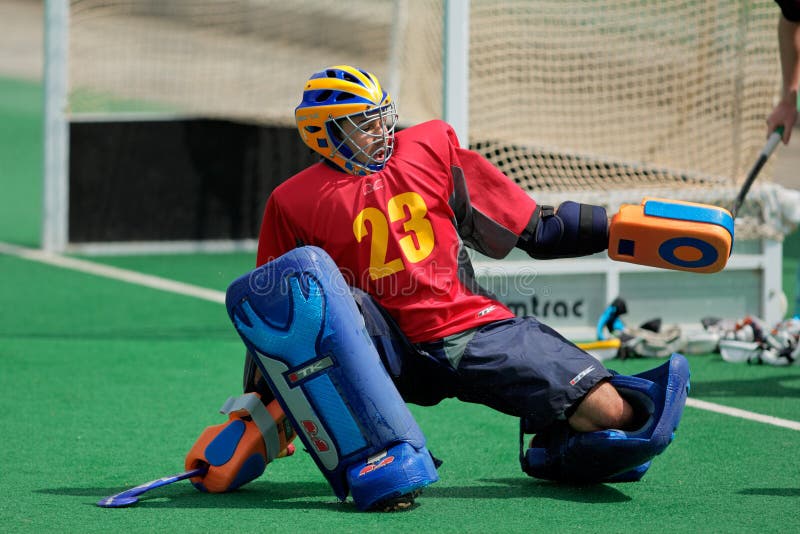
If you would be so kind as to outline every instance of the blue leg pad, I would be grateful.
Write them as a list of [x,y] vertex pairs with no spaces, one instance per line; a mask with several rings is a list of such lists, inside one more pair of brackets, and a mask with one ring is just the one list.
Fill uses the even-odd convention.
[[[390,497],[400,490],[411,492],[438,480],[432,458],[425,447],[425,438],[382,364],[349,289],[333,260],[321,248],[301,246],[234,281],[228,289],[226,303],[232,321],[268,384],[309,452],[339,498],[345,499],[354,483],[359,485],[351,491],[356,505],[363,510]],[[353,477],[350,471],[366,469],[371,457],[398,450],[374,477]]]
[[604,479],[603,482],[612,483],[632,482],[636,482],[640,480],[651,466],[652,461],[648,461],[643,464],[632,469]]
[[614,429],[583,433],[573,431],[566,422],[561,422],[534,436],[530,447],[521,458],[522,468],[528,474],[538,478],[576,482],[618,482],[639,480],[649,468],[651,459],[662,453],[672,441],[682,415],[688,393],[690,372],[687,360],[678,353],[672,355],[668,362],[656,368],[633,376],[615,375],[610,381],[624,398],[632,404],[637,413],[647,415],[646,421],[635,431],[625,431]]
[[438,478],[429,453],[426,448],[416,449],[407,443],[399,443],[376,455],[354,464],[348,469],[347,476],[353,500],[361,510],[367,510],[388,500],[408,494],[412,494]]

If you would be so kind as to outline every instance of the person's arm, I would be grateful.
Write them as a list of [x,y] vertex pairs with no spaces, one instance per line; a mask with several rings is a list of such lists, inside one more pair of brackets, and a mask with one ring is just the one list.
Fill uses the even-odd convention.
[[[782,125],[784,129],[782,140],[784,144],[788,143],[798,115],[797,105],[798,87],[800,80],[800,19],[794,21],[787,18],[785,8],[778,22],[778,36],[782,75],[782,84],[781,99],[767,119],[768,135]],[[800,11],[796,6],[794,11]],[[794,15],[800,16],[800,13],[794,13]]]
[[531,257],[537,259],[569,258],[589,255],[605,250],[608,245],[608,219],[604,208],[570,201],[564,202],[557,208],[537,205],[521,188],[476,152],[458,148],[456,152],[460,164],[453,166],[454,191],[453,204],[460,236],[466,245],[492,258],[503,258],[515,247],[522,249]]
[[457,230],[465,245],[489,257],[497,259],[503,258],[517,245],[519,237],[528,227],[533,225],[534,214],[538,214],[536,202],[516,184],[479,154],[465,149],[458,148],[454,151],[458,159],[453,161],[451,170],[454,188],[450,201],[455,217]]
[[447,148],[439,146],[440,153],[450,152],[445,158],[452,181],[452,191],[449,201],[458,233],[466,246],[494,259],[505,258],[516,246],[535,259],[567,258],[588,255],[605,250],[608,245],[608,218],[603,207],[566,201],[556,209],[549,206],[540,206],[517,184],[478,152],[460,147],[455,133],[449,125],[440,121],[439,126],[446,135],[435,139],[446,141]]

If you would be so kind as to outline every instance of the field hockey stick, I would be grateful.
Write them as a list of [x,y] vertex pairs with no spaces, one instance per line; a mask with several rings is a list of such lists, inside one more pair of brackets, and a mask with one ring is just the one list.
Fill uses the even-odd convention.
[[756,162],[750,171],[735,200],[731,212],[731,216],[735,219],[738,211],[742,205],[747,194],[754,181],[769,157],[778,145],[782,137],[784,131],[784,127],[780,126],[769,137]]
[[204,475],[208,469],[207,467],[201,467],[174,475],[157,479],[140,485],[103,499],[97,502],[97,506],[108,508],[126,507],[137,503],[140,495],[150,490],[192,477]]

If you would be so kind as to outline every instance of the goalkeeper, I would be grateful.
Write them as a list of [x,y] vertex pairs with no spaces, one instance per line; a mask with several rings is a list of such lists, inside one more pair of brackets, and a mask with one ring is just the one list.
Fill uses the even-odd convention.
[[[680,418],[688,384],[688,365],[679,354],[652,372],[633,377],[618,376],[535,317],[519,317],[476,282],[466,247],[493,258],[503,258],[516,246],[536,259],[578,257],[606,250],[610,223],[603,207],[567,202],[556,208],[540,205],[481,155],[460,146],[452,127],[438,119],[398,131],[395,104],[374,75],[344,64],[314,73],[307,82],[295,118],[302,141],[321,156],[320,161],[281,184],[268,199],[259,236],[257,264],[266,268],[304,249],[325,251],[351,290],[346,298],[355,302],[390,382],[405,402],[428,406],[449,398],[478,403],[521,419],[520,458],[524,472],[544,479],[593,481],[638,480],[649,467],[651,458],[665,449]],[[285,414],[269,407],[278,428],[286,428],[286,418],[292,421],[312,454],[318,434],[297,414],[279,389],[280,377],[271,375],[251,326],[230,312],[249,349],[244,374],[245,391],[259,395],[264,405],[280,398]],[[321,451],[314,457],[340,497],[348,483],[337,489],[339,476],[325,470]],[[280,432],[280,444],[271,457],[285,455],[294,436],[290,430]],[[209,461],[202,456],[203,446],[195,445],[187,459],[187,468]],[[242,477],[237,468],[225,475],[242,483],[259,475],[263,466]],[[524,454],[523,434],[537,434]],[[357,406],[364,400],[347,397],[344,405]],[[304,260],[292,259],[292,269],[302,269]],[[221,428],[200,440],[205,445]],[[437,479],[433,472],[422,486]],[[414,489],[403,502],[413,502]],[[214,492],[232,488],[223,483]],[[206,477],[217,476],[213,468]]]

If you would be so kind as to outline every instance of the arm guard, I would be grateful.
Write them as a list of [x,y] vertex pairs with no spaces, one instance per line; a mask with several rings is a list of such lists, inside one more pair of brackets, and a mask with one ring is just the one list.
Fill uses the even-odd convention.
[[550,206],[538,206],[528,226],[518,240],[517,247],[523,249],[533,258],[540,259],[568,258],[588,255],[605,250],[608,245],[608,218],[603,207],[567,201],[562,203],[556,211]]

